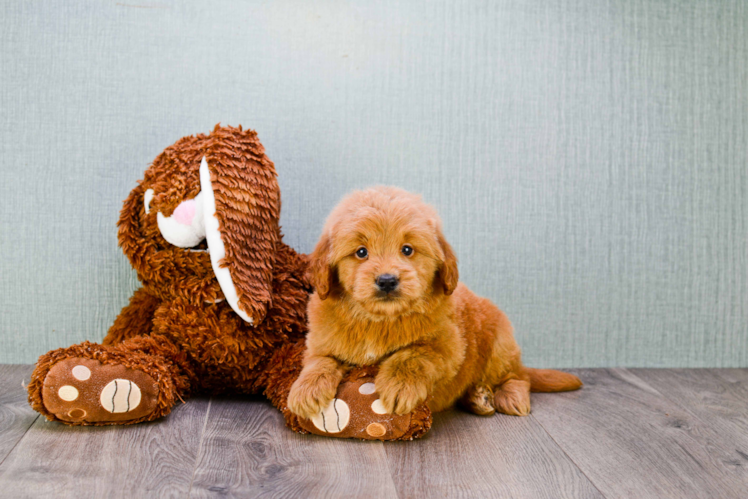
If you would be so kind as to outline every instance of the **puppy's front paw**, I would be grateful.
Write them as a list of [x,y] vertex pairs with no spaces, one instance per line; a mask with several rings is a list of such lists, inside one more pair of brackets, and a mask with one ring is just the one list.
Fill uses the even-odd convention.
[[400,380],[394,377],[387,376],[380,373],[375,380],[375,386],[380,398],[381,403],[387,413],[400,415],[404,415],[413,411],[417,406],[425,401],[428,394],[428,390],[425,384],[417,382]]
[[315,415],[319,414],[322,409],[327,408],[334,397],[337,389],[337,384],[332,383],[326,379],[319,379],[315,382],[298,379],[293,385],[289,393],[287,403],[290,410],[297,415],[303,418],[311,419]]

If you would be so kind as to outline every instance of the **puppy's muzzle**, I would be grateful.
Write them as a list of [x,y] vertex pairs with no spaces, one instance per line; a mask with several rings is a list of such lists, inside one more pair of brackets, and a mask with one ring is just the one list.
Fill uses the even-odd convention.
[[397,289],[399,282],[398,278],[396,276],[389,274],[382,274],[376,278],[375,282],[379,290],[385,293],[389,293],[394,291]]

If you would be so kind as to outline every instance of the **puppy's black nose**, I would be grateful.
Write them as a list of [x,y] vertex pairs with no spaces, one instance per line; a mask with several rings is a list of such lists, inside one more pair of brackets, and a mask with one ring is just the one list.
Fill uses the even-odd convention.
[[388,293],[396,289],[398,285],[398,279],[396,276],[389,274],[384,274],[377,277],[376,284],[381,291]]

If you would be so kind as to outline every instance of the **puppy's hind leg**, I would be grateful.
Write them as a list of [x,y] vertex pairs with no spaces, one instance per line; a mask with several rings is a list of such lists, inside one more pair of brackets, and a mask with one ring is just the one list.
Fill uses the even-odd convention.
[[523,416],[529,415],[531,410],[530,399],[530,382],[516,379],[511,379],[506,381],[496,388],[495,392],[494,403],[497,410],[508,415]]
[[495,413],[494,400],[494,392],[490,386],[483,384],[477,384],[468,389],[459,401],[459,406],[466,410],[481,416],[488,416]]

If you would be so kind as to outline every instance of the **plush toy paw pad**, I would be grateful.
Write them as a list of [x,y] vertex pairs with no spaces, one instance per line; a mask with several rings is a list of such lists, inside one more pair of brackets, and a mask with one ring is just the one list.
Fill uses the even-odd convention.
[[72,386],[66,385],[61,387],[58,391],[58,397],[63,400],[68,402],[76,400],[78,398],[79,394],[78,390]]
[[372,423],[367,426],[366,430],[367,434],[375,438],[383,437],[386,434],[387,430],[383,424],[377,423]]
[[365,383],[360,386],[358,390],[360,394],[364,395],[368,395],[372,394],[376,392],[375,385],[374,383]]
[[91,375],[91,370],[83,365],[76,365],[71,371],[74,378],[80,381],[85,381],[89,379]]
[[344,430],[347,426],[350,420],[350,407],[342,400],[334,398],[332,402],[323,410],[311,419],[315,427],[321,431],[327,433],[338,433]]
[[301,427],[314,434],[335,437],[384,440],[396,439],[404,434],[410,428],[411,420],[411,415],[401,415],[387,414],[376,392],[372,376],[354,381],[344,382],[339,386],[335,399],[322,411],[309,420],[303,419],[299,420]]
[[124,379],[115,379],[105,386],[101,393],[100,402],[103,408],[111,413],[123,413],[135,410],[138,406],[141,400],[141,392],[137,384],[130,380]]
[[46,375],[42,391],[43,402],[47,410],[63,421],[74,423],[96,423],[119,422],[141,418],[155,410],[158,398],[158,385],[150,376],[140,371],[127,368],[121,365],[105,365],[95,360],[84,358],[69,358],[55,364]]
[[380,415],[387,414],[387,411],[384,406],[380,399],[376,399],[371,405],[371,408],[373,412]]

